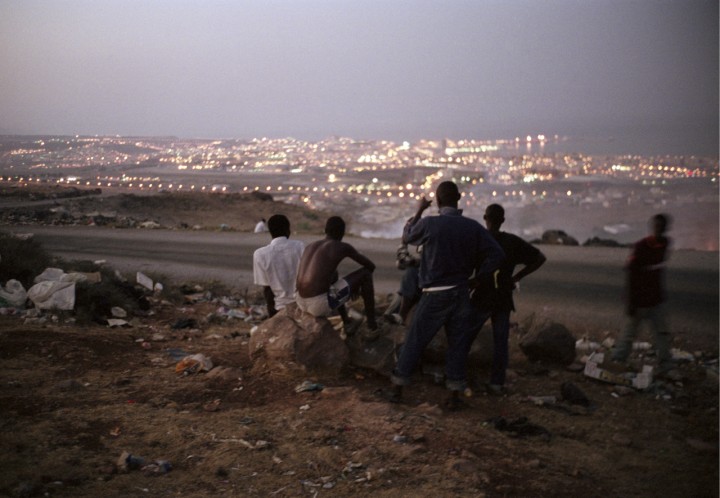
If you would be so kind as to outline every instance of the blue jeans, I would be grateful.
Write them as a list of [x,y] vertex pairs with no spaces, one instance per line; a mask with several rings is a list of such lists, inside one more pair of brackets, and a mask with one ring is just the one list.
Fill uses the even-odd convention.
[[417,306],[405,341],[391,379],[394,385],[408,385],[412,374],[425,349],[440,329],[444,325],[448,342],[446,357],[446,386],[453,391],[465,390],[466,384],[466,367],[467,357],[474,337],[470,325],[472,306],[469,300],[469,290],[465,284],[444,291],[424,292]]
[[493,356],[490,379],[490,384],[502,386],[505,382],[506,378],[506,373],[509,361],[509,345],[508,347],[509,335],[510,311],[488,311],[476,310],[473,320],[473,338],[475,338],[487,320],[491,319],[493,334]]

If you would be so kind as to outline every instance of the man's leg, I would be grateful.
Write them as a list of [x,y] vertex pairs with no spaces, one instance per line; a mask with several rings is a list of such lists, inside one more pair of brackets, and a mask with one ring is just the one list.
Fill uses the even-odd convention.
[[617,362],[625,362],[631,353],[632,351],[633,343],[638,333],[640,324],[643,318],[644,310],[640,308],[634,310],[633,315],[629,316],[628,322],[622,337],[615,345],[610,359]]
[[372,272],[365,268],[361,268],[342,278],[349,284],[351,295],[355,296],[359,294],[363,299],[368,328],[372,330],[378,329],[375,314],[374,288],[372,276]]
[[509,348],[508,344],[509,336],[509,323],[510,311],[502,311],[500,312],[495,312],[491,315],[493,334],[493,357],[491,371],[490,382],[491,386],[503,386],[505,382],[507,369],[509,360]]
[[446,359],[446,387],[456,393],[464,390],[467,386],[467,376],[466,367],[468,354],[479,329],[474,322],[477,312],[470,301],[468,287],[461,286],[444,292],[449,294],[450,301],[449,306],[451,311],[445,323],[445,328],[448,344]]
[[427,346],[432,340],[445,321],[448,313],[448,309],[452,310],[452,300],[442,295],[448,292],[446,291],[423,293],[418,304],[400,353],[397,364],[392,374],[392,382],[397,386],[408,385],[413,372]]
[[648,309],[648,318],[653,332],[654,340],[654,344],[657,354],[658,366],[659,370],[669,370],[672,366],[672,357],[670,349],[671,343],[671,335],[665,319],[664,306],[661,304],[653,308]]

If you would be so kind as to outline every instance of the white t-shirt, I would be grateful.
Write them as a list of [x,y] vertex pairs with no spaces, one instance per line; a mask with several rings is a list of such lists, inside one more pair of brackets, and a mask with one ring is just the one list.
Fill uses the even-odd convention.
[[256,225],[254,231],[254,233],[258,233],[267,232],[268,230],[265,222],[261,220]]
[[269,245],[260,248],[255,251],[253,257],[254,284],[262,286],[269,286],[275,297],[275,306],[278,310],[283,308],[288,304],[295,301],[296,285],[296,280],[299,263],[305,246],[303,242],[298,240],[291,240],[283,236],[273,239]]

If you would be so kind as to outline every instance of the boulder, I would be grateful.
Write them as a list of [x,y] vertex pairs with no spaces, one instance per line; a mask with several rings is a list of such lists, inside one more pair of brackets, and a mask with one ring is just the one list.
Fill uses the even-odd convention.
[[[493,335],[489,318],[478,334],[471,347],[468,357],[469,363],[473,365],[488,366],[492,364],[493,354]],[[447,339],[444,328],[441,328],[426,349],[423,355],[424,361],[444,365],[447,349]]]
[[249,350],[256,368],[266,368],[272,372],[283,373],[291,370],[302,371],[320,371],[337,373],[349,362],[349,349],[338,333],[326,318],[318,318],[302,312],[293,302],[273,317],[263,322],[251,336],[249,343]]
[[570,364],[574,361],[576,353],[575,348],[576,341],[571,332],[562,324],[550,321],[546,321],[538,324],[531,323],[527,333],[522,338],[519,343],[521,351],[532,361],[538,361],[546,363],[556,363],[565,366]]
[[346,343],[349,349],[351,363],[358,367],[371,369],[382,375],[389,377],[396,362],[396,351],[399,345],[404,341],[405,327],[398,325],[382,325],[381,334],[377,339],[371,341],[365,340],[361,334],[357,333],[348,337]]

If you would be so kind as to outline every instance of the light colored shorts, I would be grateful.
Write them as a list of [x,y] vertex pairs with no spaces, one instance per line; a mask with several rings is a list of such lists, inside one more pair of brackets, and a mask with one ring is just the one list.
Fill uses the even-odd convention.
[[296,298],[296,303],[301,310],[310,314],[316,317],[322,317],[329,316],[332,312],[350,299],[350,287],[344,279],[340,279],[331,286],[327,293],[308,298],[303,298],[298,295]]

